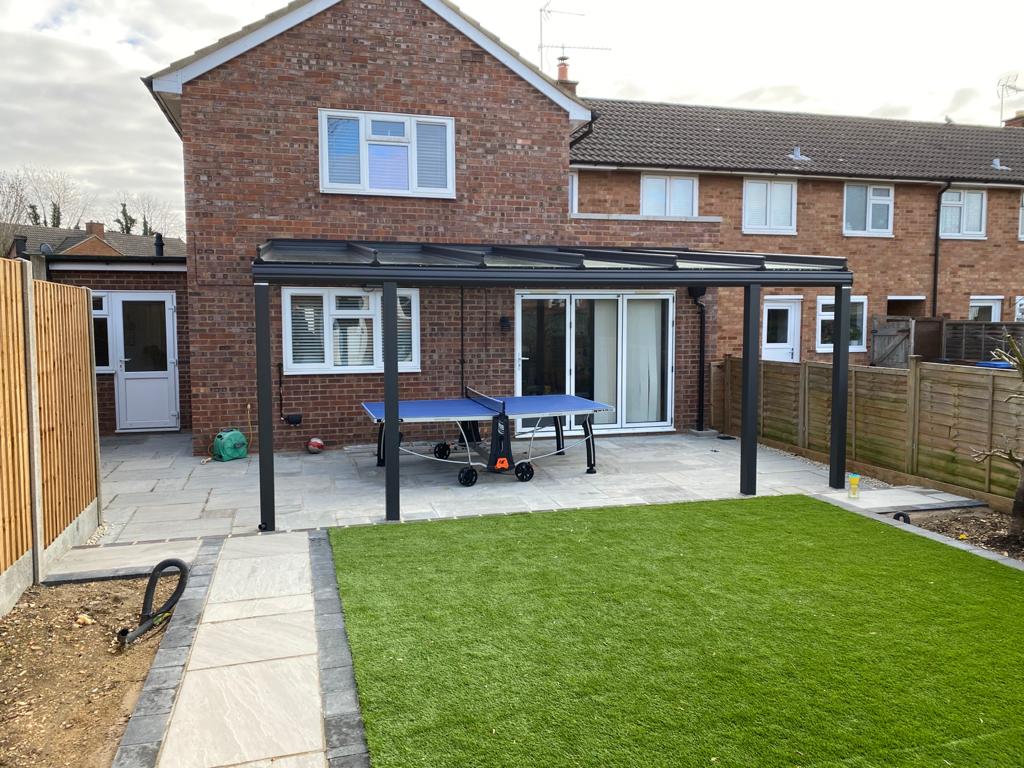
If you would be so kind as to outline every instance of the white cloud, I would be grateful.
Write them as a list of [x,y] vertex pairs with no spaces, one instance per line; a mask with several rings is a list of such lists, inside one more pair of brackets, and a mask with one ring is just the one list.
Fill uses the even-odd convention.
[[[940,0],[923,12],[917,3],[865,0],[851,7],[800,0],[768,5],[729,0],[716,3],[675,3],[635,0],[626,6],[616,0],[555,0],[551,8],[585,16],[553,14],[544,29],[548,45],[611,47],[611,51],[569,50],[571,73],[585,95],[940,120],[947,114],[959,123],[997,124],[999,106],[994,87],[1000,74],[1024,67],[1024,59],[1005,34],[1020,22],[1008,17],[1005,2],[976,0],[965,14],[962,3]],[[0,77],[0,169],[29,164],[62,168],[92,187],[103,202],[118,189],[153,194],[183,209],[181,147],[178,139],[138,79],[284,5],[283,0],[0,0],[0,48],[4,53]],[[491,0],[459,0],[460,7],[527,57],[537,59],[539,0],[496,3]],[[1007,100],[1007,114],[1024,106],[1024,95]],[[547,71],[552,72],[557,49],[546,51]],[[112,219],[112,213],[102,209],[95,214]]]

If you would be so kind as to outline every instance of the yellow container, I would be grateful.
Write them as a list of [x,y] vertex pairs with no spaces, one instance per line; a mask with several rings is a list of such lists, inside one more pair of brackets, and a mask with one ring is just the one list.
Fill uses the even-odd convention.
[[860,478],[859,474],[849,474],[848,498],[854,499],[859,498],[859,492]]

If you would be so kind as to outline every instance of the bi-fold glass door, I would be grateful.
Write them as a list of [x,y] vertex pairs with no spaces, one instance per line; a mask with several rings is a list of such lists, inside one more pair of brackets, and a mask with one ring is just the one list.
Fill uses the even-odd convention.
[[[672,427],[674,295],[642,293],[556,293],[524,293],[517,295],[517,393],[526,395],[568,392],[615,406],[615,411],[595,414],[595,428],[602,431],[619,430],[628,431]],[[536,425],[532,420],[518,425],[519,430],[532,430]],[[552,427],[550,418],[538,424],[543,430]],[[567,429],[577,428],[579,424],[566,424]]]

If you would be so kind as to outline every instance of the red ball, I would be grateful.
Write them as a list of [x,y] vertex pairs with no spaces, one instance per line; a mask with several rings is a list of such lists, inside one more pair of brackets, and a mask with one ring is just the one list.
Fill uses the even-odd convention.
[[325,448],[325,443],[320,437],[311,437],[306,444],[307,451],[312,454],[320,454]]

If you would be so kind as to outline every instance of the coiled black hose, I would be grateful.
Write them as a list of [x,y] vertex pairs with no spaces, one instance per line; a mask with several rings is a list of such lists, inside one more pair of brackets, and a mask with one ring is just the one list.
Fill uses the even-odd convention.
[[[139,626],[133,630],[126,628],[119,630],[117,637],[122,648],[129,645],[153,628],[165,622],[169,618],[174,607],[184,592],[187,585],[189,568],[185,562],[176,558],[171,558],[164,560],[157,564],[150,575],[144,596]],[[173,592],[164,604],[155,612],[152,608],[156,587],[162,572],[169,568],[175,568],[178,572],[178,582]]]

